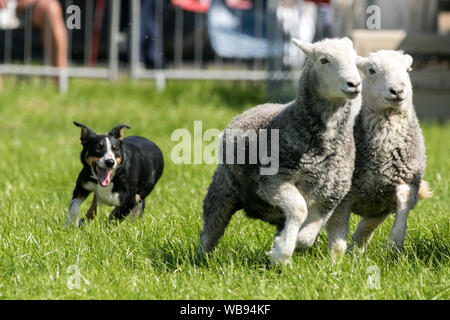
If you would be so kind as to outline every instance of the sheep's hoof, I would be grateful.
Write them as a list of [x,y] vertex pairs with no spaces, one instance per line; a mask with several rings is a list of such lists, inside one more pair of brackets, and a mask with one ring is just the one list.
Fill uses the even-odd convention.
[[347,249],[347,243],[344,241],[338,241],[328,244],[328,246],[330,254],[340,255],[344,255],[346,253]]
[[78,221],[77,226],[80,227],[84,227],[86,224],[85,220],[86,219],[82,218]]
[[206,254],[201,252],[196,252],[194,256],[194,263],[197,265],[203,265],[206,261]]
[[346,248],[345,247],[337,246],[333,246],[329,251],[333,263],[337,263],[338,262],[344,257],[346,252]]
[[397,253],[401,252],[402,248],[402,246],[398,244],[394,241],[392,240],[388,240],[384,246],[384,249],[387,250],[391,251],[395,253]]
[[348,245],[347,252],[354,255],[359,255],[364,253],[367,246],[365,245],[360,245],[356,243],[352,242],[349,246]]
[[207,260],[208,255],[214,250],[211,250],[207,251],[200,243],[196,250],[194,257],[194,262],[199,265],[204,264]]
[[288,255],[282,255],[284,254],[274,252],[274,250],[270,250],[272,251],[266,253],[267,256],[269,257],[271,264],[275,265],[292,266],[292,264],[291,257]]

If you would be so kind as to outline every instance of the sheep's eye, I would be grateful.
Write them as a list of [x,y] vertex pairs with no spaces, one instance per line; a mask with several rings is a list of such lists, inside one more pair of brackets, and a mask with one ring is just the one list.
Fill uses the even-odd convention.
[[368,71],[370,75],[371,74],[372,75],[376,73],[374,69],[372,68],[371,67]]
[[329,60],[325,58],[321,58],[320,60],[321,64],[325,64],[329,63]]

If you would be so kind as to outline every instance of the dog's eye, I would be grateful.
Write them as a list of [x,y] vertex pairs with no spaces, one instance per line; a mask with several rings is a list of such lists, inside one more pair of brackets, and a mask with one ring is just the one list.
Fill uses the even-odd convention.
[[372,75],[376,73],[374,69],[372,68],[371,67],[368,71],[370,75],[371,74]]
[[112,148],[114,151],[118,148],[117,147],[116,145],[113,145]]
[[329,63],[329,60],[325,58],[321,58],[320,60],[321,64],[325,64]]
[[105,146],[104,145],[104,142],[100,142],[99,145],[101,147]]

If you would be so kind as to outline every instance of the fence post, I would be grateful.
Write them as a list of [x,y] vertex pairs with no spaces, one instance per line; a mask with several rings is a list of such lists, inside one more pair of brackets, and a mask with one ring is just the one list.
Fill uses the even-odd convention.
[[67,66],[59,69],[58,82],[59,93],[66,93],[68,90],[69,83],[69,78]]
[[140,16],[141,0],[132,0],[131,3],[130,17],[131,23],[130,60],[130,77],[134,82],[137,78],[138,67],[139,57],[139,46],[140,24]]
[[282,57],[278,55],[277,47],[280,43],[280,35],[282,35],[282,32],[278,23],[277,16],[277,8],[278,2],[275,0],[269,0],[267,3],[266,13],[267,15],[267,22],[266,29],[270,48],[269,50],[268,67],[268,71],[269,77],[267,81],[267,89],[269,98],[279,98],[280,83],[275,77],[276,73],[282,69]]
[[109,49],[109,79],[113,82],[117,80],[118,74],[118,48],[120,16],[120,5],[121,0],[111,0],[110,7],[110,26]]
[[30,6],[25,8],[24,29],[24,64],[31,64],[32,52],[32,9]]

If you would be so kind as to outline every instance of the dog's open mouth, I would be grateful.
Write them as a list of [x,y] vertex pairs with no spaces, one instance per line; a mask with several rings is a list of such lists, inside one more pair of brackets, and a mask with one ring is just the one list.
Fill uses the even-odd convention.
[[95,165],[95,168],[97,172],[98,181],[102,187],[105,187],[109,185],[111,181],[111,175],[112,171],[111,169],[103,168],[97,165]]

